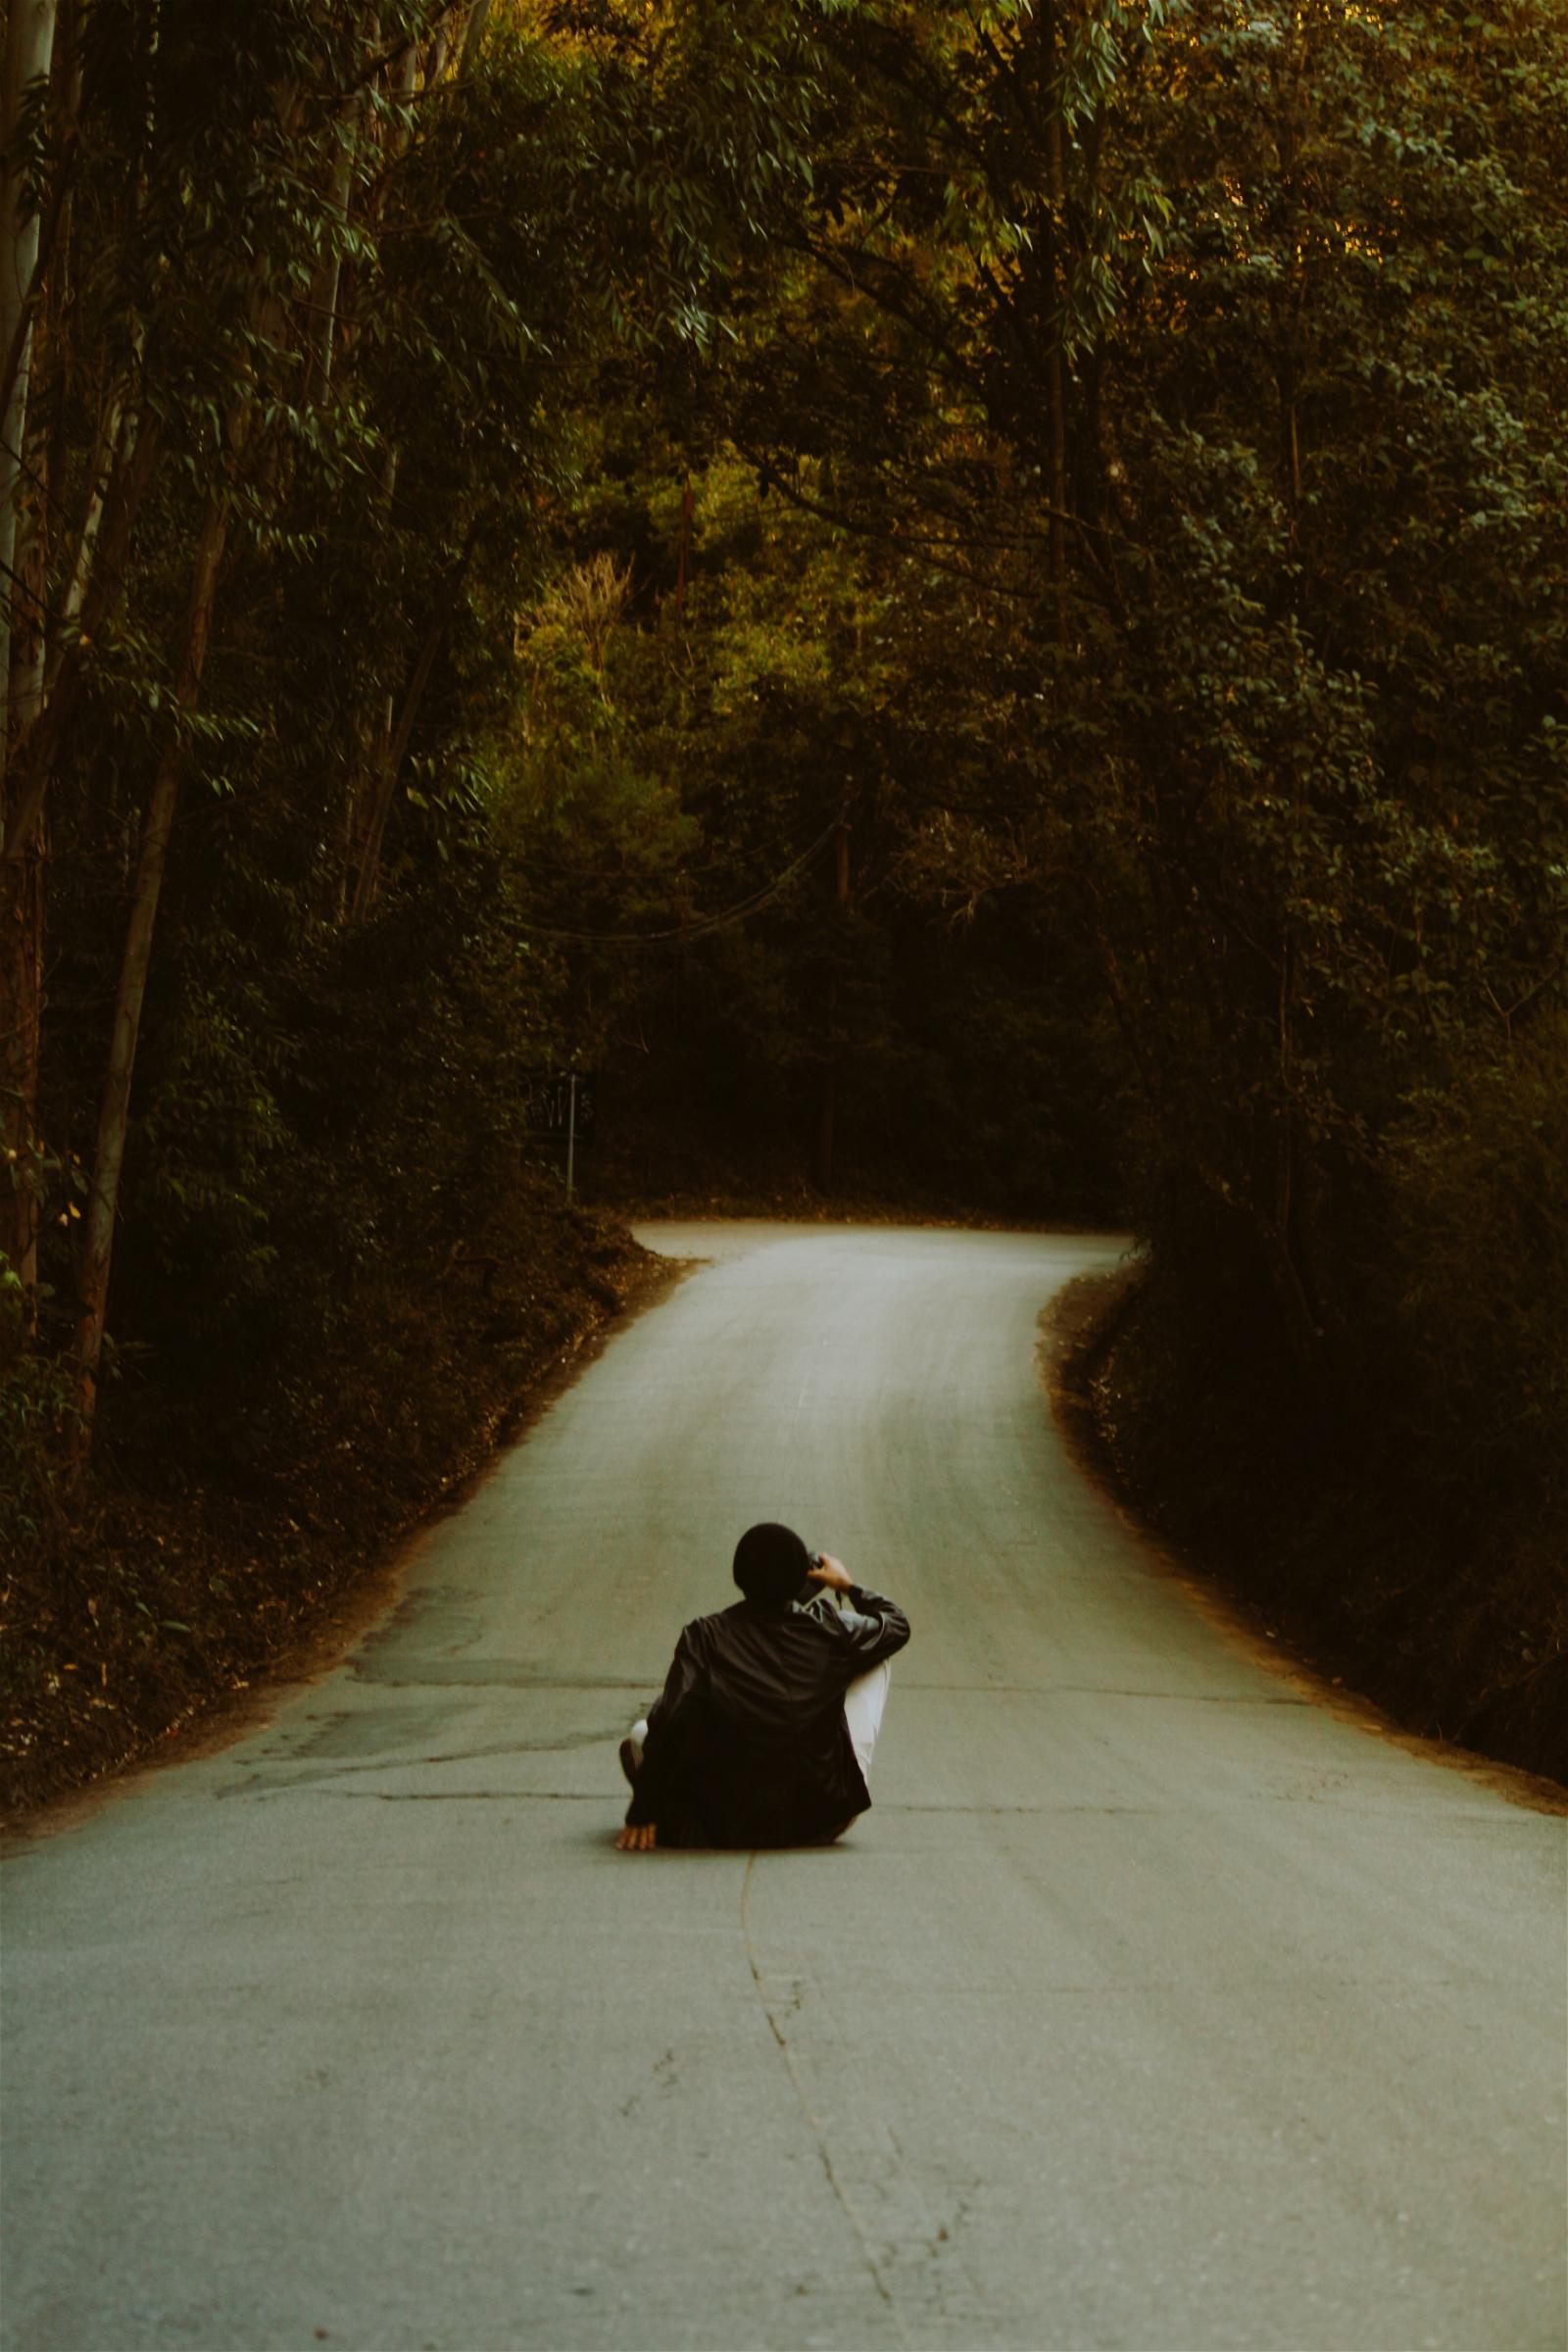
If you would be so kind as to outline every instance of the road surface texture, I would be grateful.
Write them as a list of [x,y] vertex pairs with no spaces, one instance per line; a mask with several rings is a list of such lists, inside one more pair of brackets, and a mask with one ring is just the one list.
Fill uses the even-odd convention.
[[[7,2352],[585,2348],[739,2347],[1499,2348],[1564,2345],[1565,1821],[1321,1703],[1201,1612],[1064,1452],[1036,1376],[1037,1313],[1061,1282],[1117,1254],[1103,1240],[926,1230],[664,1226],[649,1238],[710,1262],[623,1331],[456,1511],[419,1538],[393,1611],[332,1674],[290,1692],[237,1743],[157,1774],[18,1852],[5,1869]],[[909,1610],[868,1814],[838,1847],[790,1853],[618,1856],[617,1735],[659,1687],[680,1622],[726,1602],[734,1539],[760,1517],[790,1521]]]

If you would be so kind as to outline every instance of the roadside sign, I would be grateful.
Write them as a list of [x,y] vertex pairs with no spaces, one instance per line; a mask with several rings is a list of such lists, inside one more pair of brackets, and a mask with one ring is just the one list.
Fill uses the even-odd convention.
[[539,1081],[529,1099],[527,1113],[528,1132],[565,1139],[574,1127],[578,1141],[592,1138],[596,1121],[597,1073],[566,1073]]
[[564,1140],[566,1148],[565,1189],[568,1200],[574,1191],[575,1155],[578,1143],[592,1137],[596,1121],[597,1074],[572,1072],[541,1080],[528,1100],[527,1131]]

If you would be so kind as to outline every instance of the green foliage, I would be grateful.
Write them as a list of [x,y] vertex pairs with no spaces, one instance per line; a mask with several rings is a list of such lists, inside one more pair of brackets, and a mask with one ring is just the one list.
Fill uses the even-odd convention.
[[1389,1195],[1389,1259],[1377,1278],[1418,1375],[1398,1388],[1419,1414],[1418,1431],[1439,1478],[1464,1486],[1480,1478],[1528,1489],[1544,1478],[1557,1513],[1568,1508],[1568,1017],[1559,1012],[1536,1023],[1496,1059],[1457,1072],[1446,1087],[1416,1096],[1385,1140],[1382,1168]]
[[[531,1077],[571,1057],[604,1069],[606,1128],[590,1180],[641,1192],[803,1182],[832,1122],[837,1179],[1020,1214],[1135,1212],[1170,1290],[1269,1365],[1318,1439],[1373,1412],[1418,1475],[1547,1500],[1564,1409],[1562,932],[1568,913],[1568,472],[1559,428],[1568,382],[1568,34],[1541,0],[1475,14],[1442,0],[1269,7],[1234,0],[1040,0],[1038,5],[500,6],[466,63],[460,11],[414,0],[375,13],[260,0],[236,27],[200,0],[94,0],[66,72],[24,125],[42,177],[72,175],[37,329],[33,426],[59,515],[101,518],[118,553],[76,612],[69,527],[47,547],[49,909],[40,1083],[12,1125],[40,1199],[39,1284],[6,1356],[17,1505],[38,1527],[80,1215],[153,778],[182,778],[142,1019],[117,1232],[109,1428],[127,1457],[177,1424],[220,1479],[273,1478],[326,1427],[348,1461],[440,1453],[465,1410],[410,1376],[427,1324],[494,1259],[496,1346],[524,1348],[529,1286],[509,1251],[539,1245],[522,1105]],[[193,554],[218,517],[227,536],[212,608],[193,612]]]
[[[520,622],[518,700],[484,751],[496,790],[494,825],[531,922],[562,944],[578,1045],[604,1071],[610,1129],[588,1171],[645,1193],[717,1186],[788,1191],[812,1173],[828,1071],[833,1072],[837,1176],[885,1192],[1040,1212],[1115,1197],[1102,1131],[1114,1051],[1074,1052],[1072,1008],[1056,1004],[1054,1047],[1081,1085],[1054,1084],[1037,1047],[1052,1025],[1028,1001],[1045,971],[1065,982],[1077,1008],[1089,987],[1082,955],[1041,938],[1022,908],[986,920],[984,950],[940,907],[920,903],[905,878],[910,812],[947,786],[956,714],[939,698],[910,724],[911,668],[936,650],[945,615],[903,612],[878,556],[759,488],[754,472],[726,452],[681,475],[680,452],[631,409],[611,413],[591,446],[563,566]],[[832,825],[849,824],[850,904],[836,905]],[[775,893],[769,887],[815,844],[816,858]]]
[[[517,948],[506,896],[471,856],[411,876],[369,925],[304,945],[271,977],[274,1075],[267,1152],[257,1157],[255,1122],[193,1119],[211,1195],[168,1204],[163,1194],[171,1152],[160,1128],[130,1197],[138,1231],[123,1262],[122,1307],[153,1355],[148,1371],[123,1383],[105,1408],[110,1436],[143,1430],[148,1412],[175,1415],[184,1459],[221,1477],[287,1479],[289,1465],[315,1458],[330,1426],[359,1461],[383,1461],[387,1421],[405,1421],[395,1477],[416,1488],[426,1463],[453,1451],[457,1437],[438,1394],[403,1367],[416,1353],[419,1311],[461,1259],[483,1258],[519,1190],[523,1099],[554,1048],[550,971]],[[171,1116],[163,1088],[150,1108],[155,1123]],[[466,1411],[461,1388],[448,1393],[452,1415]],[[406,952],[411,933],[422,942],[417,963]]]
[[28,1304],[20,1276],[0,1258],[0,1551],[11,1557],[51,1547],[61,1531],[62,1519],[57,1490],[61,1435],[69,1427],[73,1406],[68,1369],[56,1354],[35,1345],[27,1325]]
[[[919,1163],[932,1170],[962,1088],[1010,1033],[1037,1104],[1087,1059],[1091,1112],[1037,1200],[1094,1164],[1101,1105],[1120,1105],[1121,1054],[1138,1081],[1121,1132],[1135,1209],[1190,1318],[1215,1313],[1236,1351],[1277,1363],[1265,1393],[1322,1444],[1364,1415],[1402,1465],[1389,1480],[1463,1485],[1474,1563],[1455,1572],[1449,1631],[1506,1586],[1540,1626],[1555,1622],[1540,1570],[1561,1447],[1558,1236],[1526,1203],[1562,1187],[1543,1088],[1561,1083],[1553,1049],[1568,913],[1562,414],[1568,261],[1558,201],[1568,118],[1568,43],[1556,13],[1525,4],[1481,19],[1449,6],[1137,9],[1085,4],[1025,10],[863,10],[838,26],[825,74],[813,200],[744,272],[733,345],[716,353],[681,429],[704,503],[722,432],[806,535],[824,524],[855,554],[840,624],[792,641],[780,556],[735,531],[687,650],[696,735],[769,781],[768,807],[791,807],[808,773],[847,789],[884,937],[936,909],[975,919],[936,1054],[903,976],[863,1034],[877,1132],[897,1133],[901,1086],[927,1103]],[[741,958],[714,1017],[752,1028],[755,1063],[789,1084],[772,1031],[803,1038],[805,995],[759,990]],[[1063,1026],[998,1015],[1034,987],[1063,1005]],[[1008,938],[985,1028],[956,1007],[981,1003],[998,921]],[[1506,1486],[1519,1507],[1485,1533],[1475,1504]],[[679,763],[682,806],[703,806],[702,751]]]

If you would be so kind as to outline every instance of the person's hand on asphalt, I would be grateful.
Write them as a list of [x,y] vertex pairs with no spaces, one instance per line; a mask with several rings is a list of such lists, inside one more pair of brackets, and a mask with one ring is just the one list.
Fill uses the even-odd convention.
[[830,1555],[822,1553],[818,1564],[811,1567],[808,1573],[808,1581],[815,1581],[836,1590],[846,1592],[852,1589],[853,1581],[842,1563]]
[[645,1852],[655,1850],[657,1843],[657,1825],[653,1823],[634,1826],[624,1826],[618,1834],[614,1842],[616,1850],[627,1852]]

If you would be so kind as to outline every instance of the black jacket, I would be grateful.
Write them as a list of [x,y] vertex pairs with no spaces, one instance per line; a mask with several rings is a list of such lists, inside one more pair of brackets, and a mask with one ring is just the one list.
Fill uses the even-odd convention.
[[694,1620],[681,1633],[662,1695],[650,1713],[643,1762],[626,1816],[627,1825],[658,1824],[660,1843],[752,1847],[811,1843],[831,1837],[871,1804],[843,1715],[847,1686],[903,1647],[910,1636],[907,1621],[894,1603],[857,1586],[848,1591],[843,1614],[815,1585],[780,1609],[743,1600],[721,1612]]

